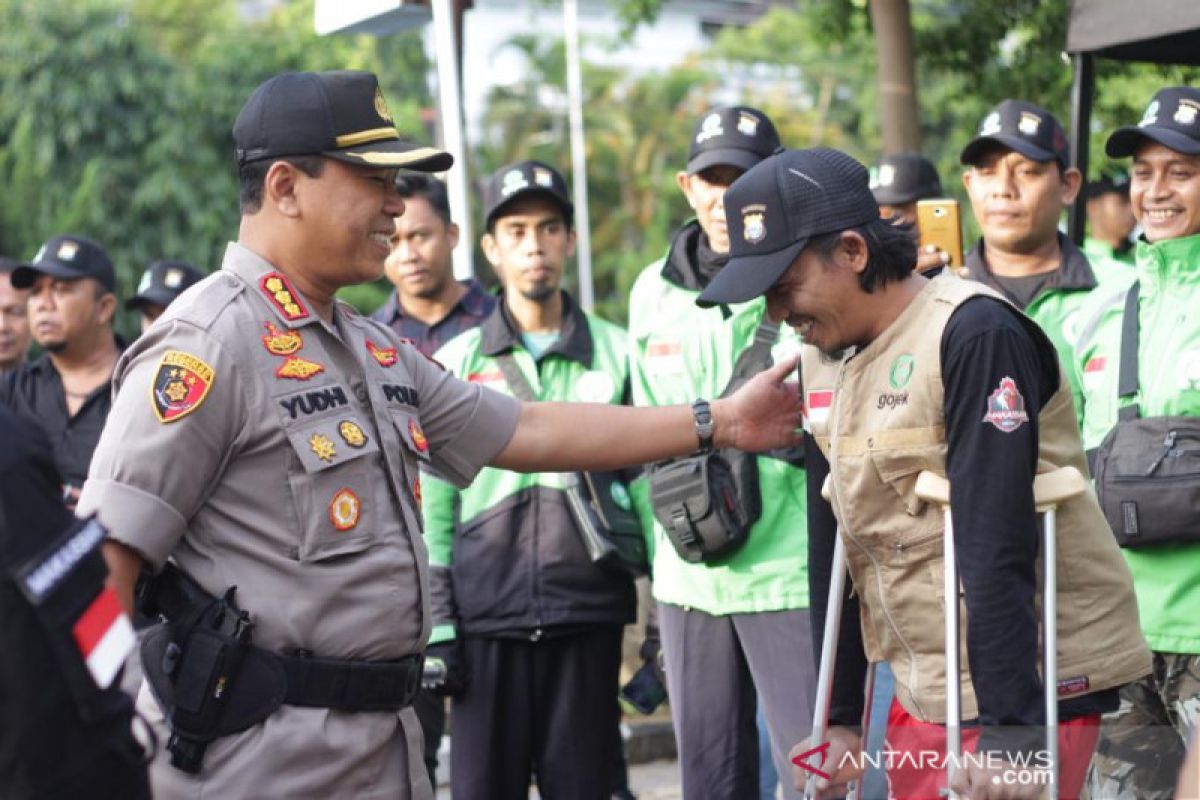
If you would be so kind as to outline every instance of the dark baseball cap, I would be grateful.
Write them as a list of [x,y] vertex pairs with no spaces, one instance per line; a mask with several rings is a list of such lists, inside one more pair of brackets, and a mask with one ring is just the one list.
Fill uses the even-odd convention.
[[1101,197],[1107,194],[1116,194],[1129,198],[1129,177],[1123,173],[1111,174],[1104,173],[1097,180],[1086,183],[1085,196],[1088,200]]
[[813,236],[844,231],[879,219],[879,208],[869,188],[869,171],[852,157],[840,151],[824,148],[785,150],[770,157],[740,176],[725,192],[724,203],[731,245],[729,260],[708,285],[697,302],[701,306],[748,301],[765,293],[783,275]]
[[543,162],[528,160],[508,165],[494,172],[489,178],[484,191],[485,228],[490,230],[494,221],[505,206],[518,198],[536,194],[544,195],[561,207],[567,225],[573,224],[574,207],[565,179],[559,171]]
[[870,172],[870,187],[878,204],[899,205],[915,202],[919,200],[942,196],[943,192],[937,170],[929,160],[918,154],[910,153],[886,155]]
[[11,282],[14,287],[22,289],[32,287],[40,275],[47,275],[57,278],[71,280],[93,278],[111,293],[115,287],[114,268],[107,254],[101,245],[85,237],[70,235],[59,235],[51,238],[38,250],[31,263],[22,265],[12,272]]
[[711,109],[696,122],[693,129],[687,164],[687,174],[695,174],[713,166],[728,165],[747,171],[780,148],[780,139],[774,124],[763,112],[748,106],[730,106]]
[[255,89],[237,117],[233,130],[238,164],[290,156],[321,155],[352,164],[381,167],[401,167],[417,171],[444,171],[453,164],[453,156],[440,150],[402,141],[397,130],[375,75],[364,71],[327,71],[323,72],[287,72],[272,77]]
[[138,286],[136,295],[125,302],[125,309],[134,310],[151,304],[166,308],[181,294],[188,288],[201,280],[204,276],[197,268],[187,262],[168,260],[160,260],[152,263],[143,274]]
[[1145,137],[1182,154],[1189,155],[1200,154],[1200,89],[1184,86],[1162,88],[1156,93],[1137,124],[1119,128],[1108,137],[1105,149],[1108,156],[1114,158],[1133,156]]
[[994,108],[981,122],[975,138],[968,143],[960,155],[960,162],[965,165],[976,165],[981,154],[992,144],[999,144],[1038,162],[1057,160],[1064,169],[1068,166],[1067,138],[1061,125],[1055,117],[1042,107],[1022,100],[1006,99]]

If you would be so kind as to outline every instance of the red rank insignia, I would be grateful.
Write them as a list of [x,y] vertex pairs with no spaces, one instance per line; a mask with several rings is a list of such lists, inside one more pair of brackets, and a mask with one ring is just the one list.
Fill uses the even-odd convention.
[[376,345],[370,340],[366,340],[366,346],[371,355],[381,367],[390,367],[396,364],[398,360],[397,348],[381,348]]
[[309,316],[309,312],[301,300],[299,295],[284,275],[277,272],[271,272],[264,275],[260,280],[259,285],[262,292],[276,309],[289,321],[304,319]]
[[419,452],[424,453],[428,451],[428,442],[422,430],[416,420],[410,418],[409,425],[409,432],[414,446]]
[[420,506],[422,502],[422,491],[420,478],[418,477],[414,479],[412,490],[415,500],[418,506]]
[[177,420],[197,409],[201,405],[213,383],[215,373],[212,367],[200,359],[182,351],[168,350],[163,355],[152,385],[152,405],[160,422],[169,423]]

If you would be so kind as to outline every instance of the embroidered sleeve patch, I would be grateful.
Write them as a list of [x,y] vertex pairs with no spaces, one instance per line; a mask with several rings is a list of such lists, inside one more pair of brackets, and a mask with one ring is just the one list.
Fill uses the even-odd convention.
[[152,405],[160,422],[169,423],[177,420],[197,409],[204,401],[212,385],[215,373],[212,367],[202,360],[183,351],[169,350],[164,353],[152,386]]
[[987,403],[987,412],[981,421],[990,423],[1003,432],[1010,433],[1016,430],[1023,424],[1028,421],[1024,399],[1013,379],[1007,376],[1002,378],[997,389],[989,397]]
[[381,348],[368,339],[366,342],[366,346],[370,354],[381,367],[390,367],[396,364],[398,360],[398,353],[396,348]]

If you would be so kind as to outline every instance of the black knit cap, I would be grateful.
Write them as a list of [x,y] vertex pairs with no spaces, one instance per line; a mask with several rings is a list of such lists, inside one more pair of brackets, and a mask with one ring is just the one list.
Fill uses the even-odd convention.
[[369,72],[368,71],[287,72],[274,76],[255,89],[239,114],[233,129],[238,164],[290,156],[321,155],[357,165],[383,167],[401,167],[417,171],[444,171],[454,163],[450,153],[401,141],[375,74]]
[[879,218],[879,208],[870,190],[868,169],[850,156],[835,149],[817,148],[800,150],[784,150],[748,170],[730,186],[723,197],[731,246],[729,259],[696,301],[702,306],[748,301],[765,293],[783,275],[813,236],[851,229]]

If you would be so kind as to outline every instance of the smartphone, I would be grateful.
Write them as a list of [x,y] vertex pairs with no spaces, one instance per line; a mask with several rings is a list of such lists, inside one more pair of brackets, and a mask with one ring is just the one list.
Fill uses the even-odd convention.
[[958,200],[949,198],[918,200],[917,205],[917,224],[919,235],[919,244],[922,249],[931,244],[950,254],[950,266],[956,268],[964,265],[960,212]]

